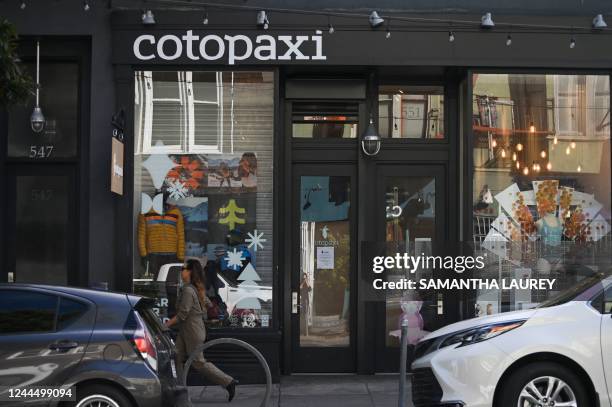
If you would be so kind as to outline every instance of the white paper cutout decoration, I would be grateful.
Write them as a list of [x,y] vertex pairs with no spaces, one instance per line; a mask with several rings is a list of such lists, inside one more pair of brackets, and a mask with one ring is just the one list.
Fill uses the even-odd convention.
[[[146,168],[150,175],[154,186],[157,190],[161,188],[168,172],[173,168],[177,166],[177,164],[169,158],[167,154],[151,154],[146,160],[142,162],[142,166]],[[159,140],[155,146],[163,146],[163,142],[162,144]]]
[[163,214],[163,194],[158,194],[152,199],[146,193],[142,193],[141,198],[141,214],[145,214],[149,212],[153,209],[153,211],[161,215]]
[[[247,293],[252,292],[258,287],[257,281],[261,281],[260,277],[251,263],[248,263],[243,272],[239,275],[238,280],[242,281],[239,285],[240,288],[244,289]],[[259,300],[255,297],[247,297],[242,299],[236,304],[236,308],[247,309],[262,309]]]
[[168,186],[167,190],[169,194],[169,197],[175,200],[184,199],[187,195],[188,190],[186,187],[182,182],[178,180],[176,180],[168,182]]
[[239,275],[238,280],[240,281],[244,281],[245,283],[248,282],[253,285],[257,287],[256,281],[261,281],[261,279],[254,268],[251,263],[248,263],[243,272]]
[[245,242],[248,243],[248,248],[253,248],[254,251],[257,252],[258,248],[262,249],[264,248],[263,243],[264,243],[268,240],[263,238],[264,233],[262,231],[260,234],[256,228],[253,232],[254,233],[248,232],[246,233],[249,237],[245,239]]
[[609,233],[610,229],[610,225],[601,214],[598,214],[590,225],[591,237],[593,241],[597,241],[601,239]]
[[508,214],[516,221],[514,214],[513,204],[516,200],[520,194],[520,190],[517,184],[515,182],[507,188],[494,196],[497,201],[507,214]]
[[242,261],[246,260],[242,255],[242,251],[238,251],[234,248],[233,251],[228,251],[226,256],[225,259],[227,262],[227,267],[236,270],[234,271],[239,270],[242,265]]
[[492,253],[502,258],[506,259],[508,258],[507,249],[507,244],[508,240],[502,235],[494,229],[491,229],[485,238],[482,244],[482,247]]

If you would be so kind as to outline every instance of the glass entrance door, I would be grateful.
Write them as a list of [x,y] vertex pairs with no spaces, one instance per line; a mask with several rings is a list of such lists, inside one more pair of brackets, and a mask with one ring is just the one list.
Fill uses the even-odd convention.
[[[387,254],[392,256],[396,253],[407,253],[412,256],[432,255],[443,245],[445,238],[446,213],[444,204],[446,187],[443,166],[429,165],[379,165],[377,176],[377,211],[379,242],[385,242]],[[397,371],[399,364],[400,327],[404,318],[409,322],[408,342],[413,345],[426,334],[445,325],[448,314],[449,300],[443,293],[430,290],[422,291],[411,290],[389,294],[383,304],[378,305],[377,315],[385,318],[378,318],[376,371]],[[415,279],[431,277],[432,270],[417,270],[416,274],[408,278]]]
[[356,274],[355,263],[354,214],[356,210],[353,167],[334,165],[310,167],[296,167],[294,182],[294,229],[296,246],[294,261],[294,269],[292,280],[293,352],[292,356],[293,372],[354,372],[355,366],[353,328],[354,314],[353,309],[354,298],[353,291]]

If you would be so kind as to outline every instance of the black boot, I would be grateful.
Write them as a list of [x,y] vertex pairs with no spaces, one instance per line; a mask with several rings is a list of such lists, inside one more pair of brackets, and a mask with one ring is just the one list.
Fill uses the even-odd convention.
[[231,402],[233,399],[235,395],[236,386],[238,383],[238,381],[236,380],[232,380],[230,384],[226,386],[226,390],[228,391],[228,402]]

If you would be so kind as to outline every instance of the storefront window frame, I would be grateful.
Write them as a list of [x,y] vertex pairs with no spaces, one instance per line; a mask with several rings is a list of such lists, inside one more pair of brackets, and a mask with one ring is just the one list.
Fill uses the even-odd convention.
[[[284,152],[282,134],[284,129],[281,116],[280,77],[279,67],[275,67],[256,65],[234,66],[196,65],[131,65],[125,70],[120,70],[123,81],[119,80],[127,91],[120,96],[126,108],[125,144],[124,181],[127,188],[123,197],[127,201],[127,205],[122,207],[128,211],[124,214],[128,233],[127,238],[129,247],[127,256],[124,260],[129,271],[124,279],[116,284],[127,292],[135,293],[133,282],[135,271],[133,265],[133,257],[137,247],[134,240],[136,236],[133,230],[134,219],[133,215],[135,202],[134,154],[154,154],[155,151],[144,152],[142,146],[136,147],[135,142],[136,134],[133,122],[136,112],[134,106],[134,92],[136,85],[136,73],[145,71],[149,72],[188,71],[232,72],[249,71],[271,72],[273,76],[273,127],[272,138],[273,164],[275,168],[282,167],[285,161],[291,158]],[[279,245],[284,235],[282,222],[278,221],[273,222],[272,270],[273,274],[272,283],[272,312],[269,327],[223,327],[209,330],[209,334],[213,337],[238,337],[276,333],[281,329],[283,316],[281,312],[283,305],[284,298],[281,291],[285,277],[281,276],[280,268],[282,267],[279,250]],[[284,188],[284,180],[281,173],[275,170],[272,175],[272,191],[273,213],[277,213],[282,206],[280,201]],[[202,152],[198,150],[192,153],[206,154],[212,151]]]
[[444,138],[436,139],[410,138],[401,138],[383,137],[381,134],[382,145],[381,149],[405,148],[417,146],[443,146],[448,148],[456,144],[452,142],[451,137],[458,137],[460,132],[450,128],[451,122],[449,119],[451,115],[450,110],[452,106],[450,100],[451,82],[443,78],[437,79],[426,78],[420,79],[409,79],[398,77],[389,78],[383,77],[377,80],[373,90],[373,94],[368,97],[372,99],[373,110],[372,112],[375,118],[375,122],[378,131],[379,121],[379,89],[383,86],[414,87],[439,87],[443,88],[444,105],[444,115],[443,119],[444,129]]
[[[459,223],[460,237],[462,241],[472,244],[474,240],[474,224],[473,220],[474,202],[473,198],[474,190],[474,179],[475,173],[473,152],[475,136],[472,124],[472,118],[474,113],[473,104],[473,89],[474,85],[473,78],[475,74],[538,75],[599,75],[608,77],[610,89],[609,104],[612,108],[612,70],[596,69],[584,69],[534,68],[512,68],[508,69],[494,68],[470,68],[465,71],[464,83],[467,88],[460,94],[460,102],[459,131],[459,169],[460,173],[459,180],[459,202],[462,207],[459,211],[462,219]],[[470,305],[470,301],[462,301],[461,311],[463,315],[472,315],[473,309]],[[609,153],[612,160],[612,137],[609,143],[610,149]],[[612,121],[608,125],[612,135]]]
[[[608,76],[610,81],[610,93],[609,102],[612,107],[612,71],[599,69],[569,69],[539,68],[519,69],[513,68],[509,69],[493,68],[471,68],[466,71],[466,82],[467,90],[463,97],[465,97],[463,103],[465,107],[462,117],[460,118],[463,122],[459,131],[462,135],[460,145],[464,148],[461,152],[461,161],[465,164],[461,167],[467,169],[460,181],[461,201],[464,209],[463,214],[464,221],[460,225],[463,229],[462,237],[464,241],[473,242],[473,219],[472,215],[474,206],[473,198],[473,182],[475,173],[474,168],[474,158],[472,153],[474,146],[474,132],[472,127],[473,107],[473,76],[476,74],[504,74],[511,75],[515,74],[532,75],[597,75]],[[608,124],[612,134],[612,121]],[[610,153],[612,156],[612,142],[610,144]]]

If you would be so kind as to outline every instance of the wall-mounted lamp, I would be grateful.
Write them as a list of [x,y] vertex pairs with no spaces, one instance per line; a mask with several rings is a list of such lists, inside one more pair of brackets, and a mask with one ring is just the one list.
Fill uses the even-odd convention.
[[34,132],[39,133],[43,131],[45,124],[45,119],[39,104],[40,79],[39,75],[40,71],[40,48],[39,41],[37,41],[36,46],[37,53],[36,56],[36,103],[30,118],[31,127]]
[[373,118],[371,117],[367,128],[362,137],[361,143],[362,149],[365,154],[369,156],[374,156],[378,154],[380,150],[381,144],[381,139],[374,124]]

